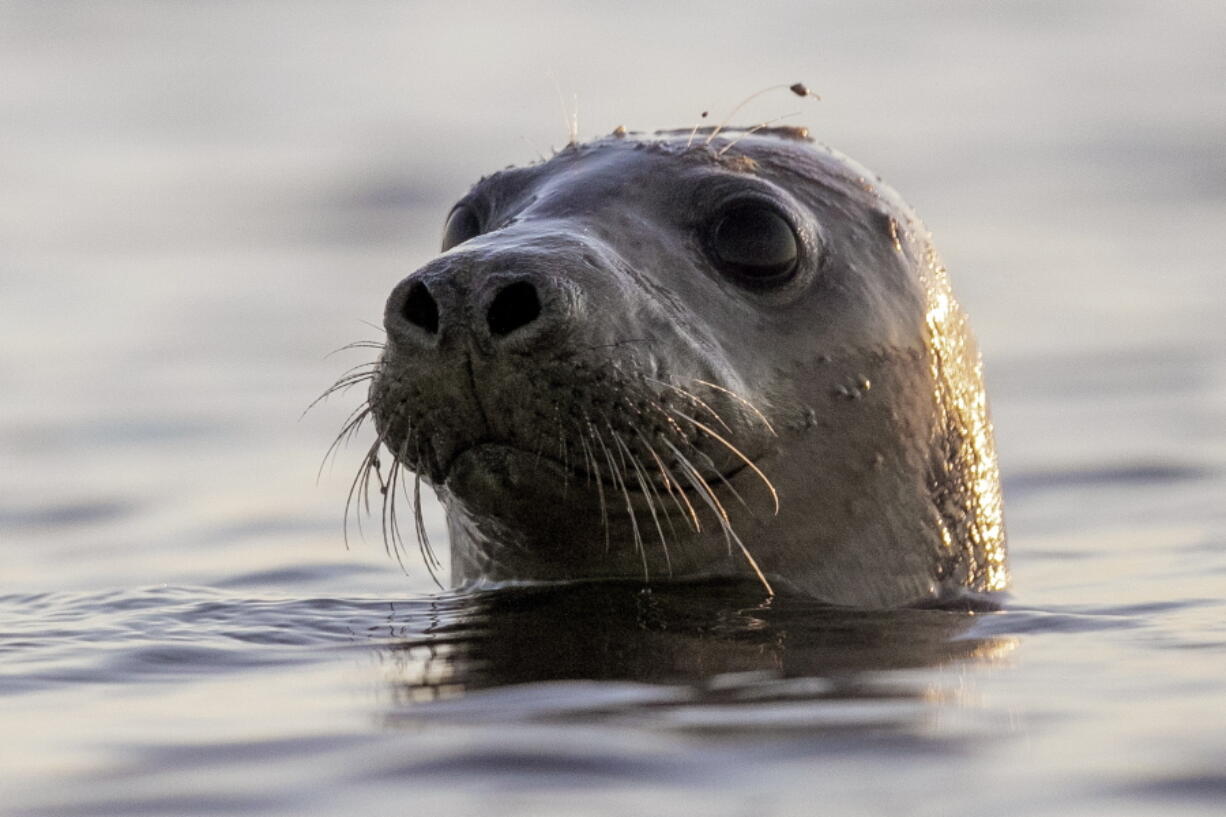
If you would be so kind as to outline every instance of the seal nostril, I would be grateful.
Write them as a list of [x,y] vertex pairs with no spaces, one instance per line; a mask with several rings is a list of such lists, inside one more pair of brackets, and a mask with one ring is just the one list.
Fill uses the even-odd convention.
[[424,284],[419,281],[413,284],[402,308],[402,314],[406,320],[432,334],[437,333],[439,322],[439,314],[437,304]]
[[504,336],[534,321],[541,314],[541,304],[535,287],[527,281],[521,281],[510,284],[500,291],[491,303],[487,317],[490,333],[496,336]]

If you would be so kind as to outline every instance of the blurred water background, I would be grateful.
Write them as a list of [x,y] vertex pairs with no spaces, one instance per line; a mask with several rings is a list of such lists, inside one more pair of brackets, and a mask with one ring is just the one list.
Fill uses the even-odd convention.
[[[0,2],[0,733],[0,814],[25,815],[448,813],[452,814],[1222,814],[1226,797],[1226,302],[1221,273],[1226,214],[1226,4],[1199,2],[522,3]],[[375,536],[343,545],[340,509],[361,445],[315,479],[321,455],[358,395],[299,414],[361,351],[324,356],[351,340],[374,339],[386,292],[434,253],[446,210],[483,172],[532,160],[567,141],[564,111],[577,97],[580,133],[689,125],[765,86],[799,80],[822,93],[821,104],[767,96],[743,113],[747,124],[783,114],[884,175],[928,222],[975,324],[986,359],[1005,482],[1015,593],[1002,613],[840,613],[797,603],[773,606],[742,586],[642,594],[635,587],[465,596],[438,594],[420,565],[403,574]],[[441,517],[431,505],[426,522],[441,539]]]

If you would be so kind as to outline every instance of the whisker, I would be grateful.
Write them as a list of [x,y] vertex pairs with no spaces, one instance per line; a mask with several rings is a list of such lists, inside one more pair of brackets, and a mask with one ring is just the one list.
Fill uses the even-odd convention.
[[688,442],[688,436],[686,432],[669,413],[673,410],[661,403],[652,404],[661,412],[663,418],[672,428],[676,433],[679,440]]
[[[672,383],[651,378],[644,378],[650,381],[654,382],[672,389],[690,400],[694,402],[707,412],[731,434],[735,433],[732,429],[716,411],[704,401],[696,395]],[[661,409],[666,409],[662,404],[655,404]]]
[[441,569],[442,565],[433,551],[425,526],[422,512],[421,495],[421,475],[414,473],[413,502],[414,522],[421,555],[433,582],[440,590],[444,589],[435,571]]
[[554,403],[556,430],[558,441],[559,456],[563,469],[563,498],[567,498],[571,469],[566,429],[561,417],[560,407]]
[[355,383],[373,378],[379,368],[379,363],[372,362],[359,365],[341,374],[333,384],[329,386],[321,396],[316,399],[316,403],[336,391],[347,387]]
[[653,495],[658,500],[658,495],[643,470],[641,465],[620,435],[610,426],[609,428],[614,440],[634,469],[636,478],[641,491],[647,500],[648,508],[659,537],[666,565],[667,574],[670,578],[673,574],[667,539],[659,520]]
[[377,370],[343,376],[312,401],[307,406],[299,416],[299,420],[305,417],[310,411],[336,393],[345,391],[360,383],[373,380]]
[[[349,547],[348,522],[351,513],[355,508],[355,496],[360,504],[369,484],[369,475],[372,468],[377,461],[377,453],[382,441],[377,439],[364,456],[347,494],[343,518],[343,538],[347,551]],[[358,527],[359,535],[363,535],[361,524],[361,514],[355,514],[354,518]]]
[[[610,530],[607,504],[599,469],[594,454],[591,450],[586,438],[580,437],[586,456],[590,465],[589,475],[593,478],[597,490],[602,526],[605,542],[605,553],[610,552]],[[594,436],[595,432],[589,419],[587,425],[588,432]]]
[[371,413],[371,409],[368,404],[363,404],[352,412],[340,431],[326,450],[317,471],[316,482],[320,480],[323,472],[328,463],[330,457],[334,456],[339,450],[340,445],[351,440]]
[[584,429],[580,429],[580,435],[578,439],[580,448],[583,454],[584,463],[585,487],[591,487],[594,469],[594,465],[585,434]]
[[747,511],[756,519],[757,517],[752,508],[741,495],[722,472],[720,472],[714,460],[706,453],[695,447],[694,452],[710,469],[716,476],[722,484]]
[[645,549],[630,495],[623,478],[616,468],[611,453],[599,432],[597,430],[596,439],[603,451],[608,462],[615,484],[621,491],[630,519],[635,549],[640,555],[642,561],[644,573],[644,581],[649,581],[650,576]]
[[[354,365],[342,372],[338,379],[343,379],[363,371],[375,372],[382,366],[381,360],[377,359],[372,361],[368,361]],[[374,345],[374,348],[382,349],[382,345]]]
[[751,412],[755,414],[773,436],[778,436],[773,426],[763,412],[757,408],[754,404],[742,396],[722,386],[704,380],[696,379],[692,381],[694,382],[722,392],[747,407]]
[[730,552],[734,542],[739,550],[769,595],[774,596],[774,590],[748,548],[736,533],[732,526],[727,513],[709,485],[698,470],[670,443],[667,443],[676,455],[684,473],[694,489],[717,515]]
[[[699,470],[684,456],[679,449],[669,441],[665,440],[666,444],[675,456],[684,473],[701,495],[723,524],[727,524],[731,521],[726,511]],[[702,486],[700,490],[697,485],[693,484],[693,478],[697,479]]]
[[382,489],[383,498],[381,510],[381,522],[385,551],[389,551],[389,555],[394,555],[402,571],[406,572],[402,551],[402,542],[400,538],[395,505],[395,490],[398,483],[401,467],[399,458],[393,453],[387,482]]
[[325,355],[325,359],[345,351],[356,349],[369,349],[381,351],[384,349],[384,344],[376,341],[359,340],[349,343],[335,349]]
[[773,484],[757,465],[735,446],[709,427],[677,410],[673,409],[674,413],[693,424],[726,447],[732,453],[736,456],[757,475],[770,492],[774,505],[774,514],[779,514],[780,504],[778,494]]
[[[656,463],[667,490],[674,503],[683,516],[690,520],[695,532],[701,532],[701,525],[693,507],[679,484],[675,494],[673,487],[675,479],[662,460],[643,434],[636,429],[636,433],[643,444]],[[665,516],[671,528],[672,524],[671,515]],[[683,509],[680,500],[684,500],[685,508]],[[677,532],[673,529],[674,537]],[[688,516],[685,510],[688,509]]]

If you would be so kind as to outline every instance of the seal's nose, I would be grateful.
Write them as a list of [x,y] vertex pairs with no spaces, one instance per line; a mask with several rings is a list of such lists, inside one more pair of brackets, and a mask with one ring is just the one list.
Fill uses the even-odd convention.
[[495,338],[504,337],[536,321],[541,315],[541,302],[535,285],[530,280],[520,280],[508,284],[499,290],[490,303],[486,317],[488,332]]
[[421,281],[413,281],[409,287],[407,294],[400,308],[400,317],[410,324],[419,328],[432,335],[437,334],[439,326],[439,312],[438,305],[425,283]]
[[441,258],[400,282],[390,294],[383,317],[389,341],[406,350],[446,349],[458,344],[471,343],[489,355],[499,350],[525,352],[556,339],[572,325],[581,297],[577,283],[569,278],[565,269],[544,267],[531,258],[498,258],[498,265],[466,262],[461,256]]
[[427,268],[404,279],[392,290],[385,305],[384,324],[389,343],[401,348],[422,350],[437,347],[441,334],[445,334],[462,310],[463,304],[449,276]]

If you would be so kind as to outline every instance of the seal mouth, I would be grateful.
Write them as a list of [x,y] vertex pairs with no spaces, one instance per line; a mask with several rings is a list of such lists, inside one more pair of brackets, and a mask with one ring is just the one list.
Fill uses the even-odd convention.
[[[631,465],[613,460],[612,464],[594,468],[563,461],[553,454],[538,450],[530,450],[503,440],[483,440],[457,451],[441,470],[443,484],[449,483],[454,475],[475,466],[514,482],[516,477],[537,479],[546,475],[564,486],[580,486],[599,483],[602,489],[646,496],[669,490],[679,490],[692,495],[699,493],[698,486],[679,483],[674,475],[677,464],[669,462],[663,465],[670,470],[667,477],[655,465],[649,470],[643,468],[641,474]],[[711,469],[697,475],[711,487],[729,481],[751,466],[747,463],[739,463],[726,470]],[[613,465],[624,466],[614,471]]]
[[450,481],[454,474],[471,463],[479,463],[495,470],[504,470],[509,463],[525,465],[532,469],[544,468],[559,479],[574,476],[573,470],[551,455],[546,454],[542,451],[531,451],[507,441],[497,440],[482,440],[455,451],[440,470],[443,482]]

